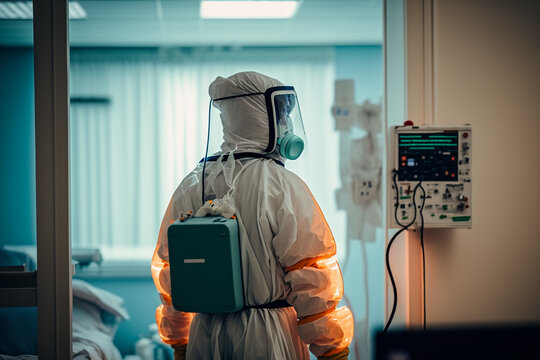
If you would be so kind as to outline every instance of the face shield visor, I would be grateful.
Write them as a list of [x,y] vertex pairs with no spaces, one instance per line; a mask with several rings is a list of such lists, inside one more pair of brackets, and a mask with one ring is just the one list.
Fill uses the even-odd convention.
[[268,89],[265,94],[270,123],[270,143],[267,150],[270,152],[276,151],[282,156],[287,159],[294,160],[300,156],[307,144],[305,132],[297,97],[294,87],[288,86],[281,86]]

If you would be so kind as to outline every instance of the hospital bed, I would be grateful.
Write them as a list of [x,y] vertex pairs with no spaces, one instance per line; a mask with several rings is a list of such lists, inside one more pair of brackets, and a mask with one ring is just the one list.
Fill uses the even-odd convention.
[[[6,359],[37,359],[37,307],[30,304],[35,303],[35,277],[36,263],[33,257],[27,253],[0,248],[0,360]],[[73,359],[105,359],[118,360],[122,359],[119,351],[113,343],[113,339],[120,322],[130,319],[122,298],[79,279],[73,279],[72,283],[73,297],[72,333],[73,343]],[[19,297],[9,296],[11,291]],[[21,295],[28,294],[27,299]],[[34,284],[34,293],[31,289]]]

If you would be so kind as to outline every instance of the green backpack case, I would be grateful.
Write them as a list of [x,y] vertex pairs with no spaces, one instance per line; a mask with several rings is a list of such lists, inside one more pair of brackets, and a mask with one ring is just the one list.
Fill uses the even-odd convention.
[[182,222],[176,221],[170,225],[167,232],[168,238],[172,303],[175,309],[186,312],[205,313],[229,313],[241,310],[244,306],[238,224],[236,219],[231,219],[220,216],[208,216],[204,217],[192,217]]

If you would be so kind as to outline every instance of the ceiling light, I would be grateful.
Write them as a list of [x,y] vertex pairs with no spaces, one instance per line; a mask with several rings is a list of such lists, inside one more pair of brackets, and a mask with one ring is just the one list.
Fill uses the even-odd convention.
[[[0,1],[0,20],[31,20],[33,17],[33,10],[32,1]],[[69,18],[72,20],[86,19],[87,15],[85,11],[82,7],[79,2],[75,1],[69,1]]]
[[297,0],[238,0],[234,1],[222,0],[201,0],[200,5],[200,17],[208,19],[281,19],[293,17],[296,13],[301,2]]

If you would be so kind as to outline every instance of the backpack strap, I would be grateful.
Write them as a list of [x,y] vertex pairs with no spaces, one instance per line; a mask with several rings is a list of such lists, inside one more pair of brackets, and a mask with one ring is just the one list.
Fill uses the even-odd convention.
[[[251,152],[242,152],[240,153],[233,153],[233,155],[236,161],[237,160],[247,158],[261,158],[273,160],[275,163],[283,167],[284,167],[284,163],[278,160],[272,158],[264,154],[257,153]],[[211,156],[207,156],[206,161],[217,161],[220,157],[222,155],[215,155]],[[222,161],[226,161],[230,155],[226,154],[222,156]],[[201,162],[199,163],[204,162],[204,158],[199,161]]]
[[265,308],[270,309],[279,308],[292,307],[291,303],[290,305],[286,300],[278,300],[276,301],[264,304],[249,306],[245,306],[244,309],[260,309]]

